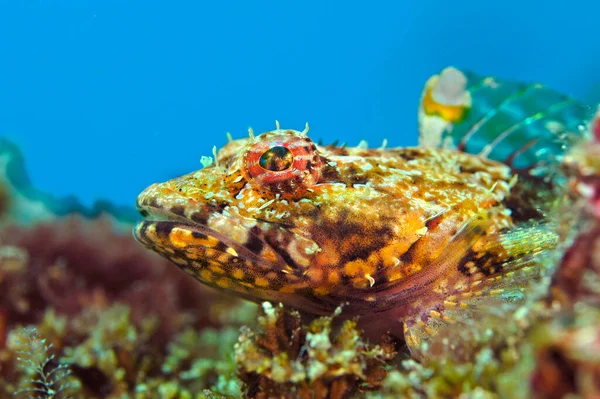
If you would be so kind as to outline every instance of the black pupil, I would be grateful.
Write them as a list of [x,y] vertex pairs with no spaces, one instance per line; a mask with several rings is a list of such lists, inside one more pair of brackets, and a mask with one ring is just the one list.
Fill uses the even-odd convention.
[[292,152],[288,149],[282,146],[276,146],[271,148],[262,154],[259,161],[259,164],[263,169],[273,171],[283,171],[291,168],[293,161],[293,156]]

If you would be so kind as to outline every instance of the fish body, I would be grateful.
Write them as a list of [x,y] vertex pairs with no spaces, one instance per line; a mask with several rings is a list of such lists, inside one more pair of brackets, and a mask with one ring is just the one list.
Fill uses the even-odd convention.
[[[303,131],[277,128],[256,136],[231,141],[218,152],[213,163],[195,172],[146,188],[137,198],[137,207],[146,218],[133,229],[137,241],[167,258],[202,283],[256,301],[275,301],[311,314],[330,314],[341,304],[345,315],[385,314],[385,320],[404,323],[406,341],[412,349],[452,320],[471,316],[473,307],[491,305],[481,298],[493,298],[507,304],[522,299],[527,282],[536,275],[535,256],[557,245],[557,235],[548,227],[552,205],[552,182],[530,173],[538,164],[526,163],[534,144],[529,140],[514,148],[509,160],[493,159],[496,146],[483,148],[484,154],[469,152],[464,136],[480,133],[493,117],[489,115],[475,130],[453,137],[466,119],[476,111],[476,89],[469,89],[466,76],[453,68],[426,86],[420,108],[421,146],[412,148],[366,148],[316,144],[308,135],[308,127]],[[489,143],[527,126],[512,124],[512,132],[495,132]],[[519,154],[526,158],[516,168],[513,161]]]

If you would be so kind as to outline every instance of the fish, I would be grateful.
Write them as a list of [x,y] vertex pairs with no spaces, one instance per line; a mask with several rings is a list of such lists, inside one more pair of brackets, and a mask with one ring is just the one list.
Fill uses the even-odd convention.
[[135,226],[133,236],[143,245],[165,257],[201,283],[255,302],[275,301],[310,315],[331,315],[340,305],[348,318],[357,316],[400,332],[412,353],[418,354],[424,343],[451,324],[476,317],[478,310],[524,301],[529,283],[540,276],[537,258],[558,245],[558,236],[551,224],[560,185],[560,162],[566,148],[582,136],[588,112],[587,106],[541,85],[511,82],[449,67],[427,81],[418,108],[419,146],[369,148],[365,141],[356,146],[318,144],[309,137],[308,123],[303,130],[282,129],[277,121],[274,130],[233,140],[214,153],[214,159],[203,158],[204,168],[167,181],[150,185],[138,196],[136,204],[144,219]]

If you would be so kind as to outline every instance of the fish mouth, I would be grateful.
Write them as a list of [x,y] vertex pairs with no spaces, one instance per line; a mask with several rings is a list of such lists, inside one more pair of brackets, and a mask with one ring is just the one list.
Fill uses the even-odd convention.
[[[279,262],[270,261],[253,252],[240,243],[228,236],[204,225],[164,218],[152,218],[140,221],[135,226],[133,232],[134,238],[144,246],[161,254],[181,266],[184,260],[188,263],[196,263],[200,266],[206,266],[207,262],[224,264],[229,262],[234,263],[236,259],[254,264],[259,264],[278,269],[284,269]],[[215,257],[216,254],[222,254],[226,257]],[[195,261],[187,261],[193,257]],[[204,250],[204,257],[200,255]]]
[[[154,184],[140,194],[136,202],[136,207],[144,219],[135,225],[133,231],[134,238],[143,245],[171,260],[183,268],[184,259],[189,263],[204,266],[208,263],[218,263],[228,266],[235,262],[239,267],[243,262],[246,269],[256,268],[275,270],[284,270],[287,266],[285,260],[268,242],[251,228],[254,221],[230,213],[225,206],[197,201],[171,190],[165,191],[161,184]],[[265,251],[274,256],[265,258]]]

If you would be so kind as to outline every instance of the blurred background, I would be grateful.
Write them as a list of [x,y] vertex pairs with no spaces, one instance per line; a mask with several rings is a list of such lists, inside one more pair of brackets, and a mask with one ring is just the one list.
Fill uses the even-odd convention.
[[306,121],[310,122],[312,139],[339,140],[354,145],[364,138],[377,147],[387,137],[390,146],[416,145],[417,102],[425,79],[449,65],[505,78],[540,82],[588,102],[600,102],[600,1],[381,1],[375,2],[343,1],[184,1],[0,0],[0,134],[16,142],[25,154],[28,172],[35,186],[58,195],[74,194],[87,204],[101,198],[129,205],[146,185],[200,168],[200,158],[226,142],[226,131],[237,137],[246,136],[249,125],[259,132],[273,129],[278,118],[283,128],[302,129]]

